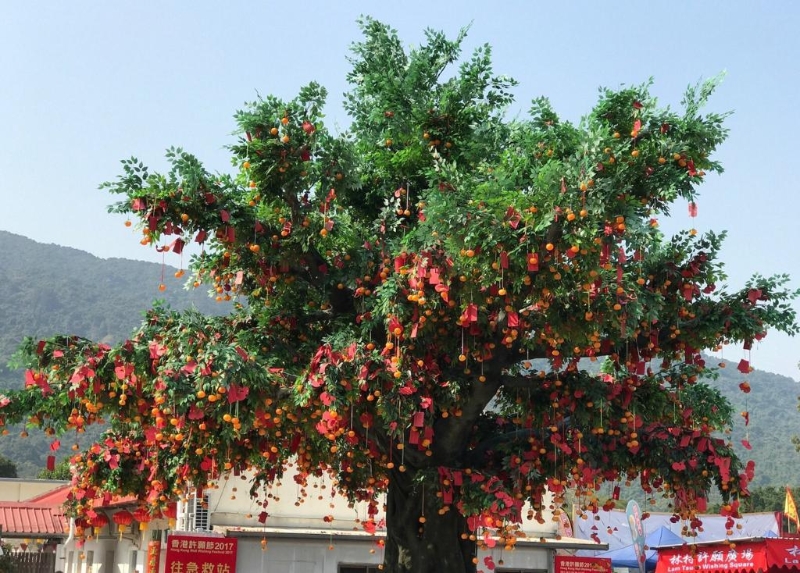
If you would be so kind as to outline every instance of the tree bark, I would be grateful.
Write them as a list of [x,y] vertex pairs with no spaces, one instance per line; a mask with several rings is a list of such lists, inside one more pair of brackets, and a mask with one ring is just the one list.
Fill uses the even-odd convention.
[[[437,485],[415,480],[415,471],[409,468],[403,473],[396,467],[392,472],[388,490],[386,511],[387,533],[385,552],[385,571],[389,573],[476,573],[476,566],[472,559],[476,554],[476,542],[470,540],[466,520],[453,509],[440,515],[441,502],[436,497]],[[462,539],[462,534],[468,535]]]

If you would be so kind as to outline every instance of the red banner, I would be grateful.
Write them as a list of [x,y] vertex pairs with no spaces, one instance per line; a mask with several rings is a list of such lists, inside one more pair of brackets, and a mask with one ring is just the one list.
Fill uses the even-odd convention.
[[785,539],[766,539],[766,557],[768,565],[776,567],[782,567],[790,569],[800,569],[800,539],[794,538],[789,538]]
[[153,540],[148,543],[147,552],[147,561],[145,571],[145,573],[158,573],[160,561],[161,543],[160,541]]
[[698,573],[718,571],[773,571],[780,568],[789,569],[800,568],[800,540],[776,538],[758,541],[740,542],[736,541],[730,544],[710,544],[658,550],[659,554],[656,573]]
[[555,556],[555,573],[612,573],[611,559],[607,558],[568,556]]
[[235,573],[236,569],[237,545],[237,539],[233,538],[183,534],[172,534],[168,536],[167,546],[165,572],[212,571],[216,573]]

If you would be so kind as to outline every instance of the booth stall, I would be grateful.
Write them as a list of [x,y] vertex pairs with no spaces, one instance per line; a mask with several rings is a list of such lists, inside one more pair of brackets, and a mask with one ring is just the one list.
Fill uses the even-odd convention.
[[800,538],[750,538],[714,543],[692,544],[670,547],[663,547],[658,550],[658,559],[655,573],[783,573],[800,571]]

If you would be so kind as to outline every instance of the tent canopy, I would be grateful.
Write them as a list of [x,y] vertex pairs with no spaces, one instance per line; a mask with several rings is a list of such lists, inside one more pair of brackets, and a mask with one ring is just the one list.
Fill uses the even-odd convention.
[[[621,548],[632,543],[630,528],[625,510],[614,510],[606,512],[601,510],[593,515],[576,516],[572,525],[575,537],[594,540],[599,543],[607,543],[609,549]],[[736,520],[735,538],[759,538],[766,537],[768,531],[778,534],[780,530],[776,512],[767,512],[763,513],[748,513]],[[707,514],[699,516],[702,520],[702,530],[694,531],[691,539],[686,538],[688,543],[713,542],[732,537],[727,533],[728,529],[726,522],[727,517]],[[641,520],[646,532],[655,531],[662,526],[675,532],[681,532],[682,523],[675,523],[672,513],[651,512],[648,518]]]
[[[645,541],[646,548],[645,553],[645,567],[646,571],[655,571],[657,563],[658,555],[654,548],[670,545],[671,546],[683,544],[684,540],[678,535],[674,533],[665,526],[662,526],[657,529],[646,536]],[[633,544],[624,547],[596,554],[596,557],[611,558],[612,567],[619,567],[638,568],[638,561]]]

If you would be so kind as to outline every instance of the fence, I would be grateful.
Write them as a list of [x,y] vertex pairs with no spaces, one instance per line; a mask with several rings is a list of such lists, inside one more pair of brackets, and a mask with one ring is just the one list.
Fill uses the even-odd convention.
[[11,559],[14,565],[14,573],[53,573],[55,568],[55,553],[49,552],[42,552],[40,553],[16,553],[12,554]]

